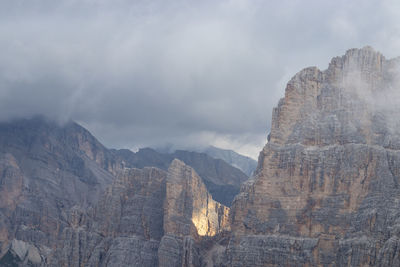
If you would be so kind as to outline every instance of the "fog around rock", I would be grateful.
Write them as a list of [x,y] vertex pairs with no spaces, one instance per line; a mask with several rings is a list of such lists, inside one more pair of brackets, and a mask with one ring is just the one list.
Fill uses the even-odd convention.
[[135,149],[148,146],[161,146],[171,142],[182,148],[195,145],[206,146],[211,145],[234,150],[255,158],[264,144],[270,125],[272,107],[283,94],[286,82],[300,69],[309,65],[316,65],[323,70],[332,55],[341,54],[350,47],[362,47],[368,43],[388,57],[396,56],[400,46],[399,22],[399,4],[395,1],[334,1],[308,1],[307,6],[301,1],[242,1],[236,0],[208,1],[111,1],[57,1],[39,0],[35,1],[7,0],[0,3],[0,119],[4,121],[14,118],[43,114],[63,122],[72,119],[84,125],[110,147]]

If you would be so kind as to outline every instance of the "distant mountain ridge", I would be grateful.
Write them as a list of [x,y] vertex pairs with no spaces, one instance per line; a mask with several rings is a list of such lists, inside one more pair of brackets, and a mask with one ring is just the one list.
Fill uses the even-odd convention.
[[248,176],[252,176],[257,167],[257,161],[251,158],[238,153],[232,150],[219,148],[214,146],[202,147],[190,147],[182,149],[177,149],[177,147],[172,144],[168,144],[164,146],[160,147],[153,148],[158,152],[166,154],[172,154],[176,151],[180,150],[196,152],[200,153],[204,153],[216,159],[220,159],[233,166],[239,169],[243,172]]
[[257,167],[257,161],[249,157],[245,156],[242,155],[232,150],[224,149],[219,148],[214,146],[210,146],[204,149],[205,150],[200,151],[209,155],[214,158],[223,160],[229,164],[243,171],[246,175],[251,176],[253,174]]

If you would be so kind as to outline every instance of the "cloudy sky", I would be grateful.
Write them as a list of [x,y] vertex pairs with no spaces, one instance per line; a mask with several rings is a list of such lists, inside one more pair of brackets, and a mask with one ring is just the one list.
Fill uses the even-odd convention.
[[181,147],[211,145],[232,149],[255,158],[265,142],[270,123],[272,109],[283,95],[286,82],[298,71],[307,66],[316,66],[324,70],[332,57],[342,55],[349,48],[371,45],[389,58],[400,55],[400,1],[320,1],[207,0],[203,1],[177,0],[136,0],[1,0],[0,5],[0,120],[43,114],[62,122],[72,119],[84,125],[108,147],[137,149],[146,146],[162,146],[168,143]]

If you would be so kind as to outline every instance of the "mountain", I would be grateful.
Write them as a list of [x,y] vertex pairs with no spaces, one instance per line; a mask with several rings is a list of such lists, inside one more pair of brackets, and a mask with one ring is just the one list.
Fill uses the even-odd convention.
[[55,123],[37,117],[29,120],[19,120],[8,123],[0,123],[0,266],[5,265],[9,262],[18,262],[22,265],[40,264],[42,258],[49,257],[52,250],[56,245],[64,228],[70,225],[72,219],[71,210],[84,210],[97,202],[100,195],[113,180],[113,173],[117,172],[118,167],[111,157],[106,148],[99,143],[90,133],[75,123],[69,123],[62,127]]
[[[136,153],[126,150],[107,149],[84,128],[72,121],[62,125],[42,117],[0,123],[0,266],[124,266],[136,263],[147,266],[158,265],[160,256],[166,262],[177,253],[186,253],[185,242],[193,243],[193,250],[202,237],[213,236],[229,228],[228,216],[229,208],[216,201],[203,182],[222,188],[219,193],[234,187],[238,192],[239,184],[248,178],[245,174],[221,160],[217,160],[200,153],[178,151],[172,155],[165,155],[146,148]],[[201,171],[205,178],[201,178],[193,168],[174,158],[183,158]],[[171,252],[170,242],[181,244]]]
[[321,71],[314,67],[304,69],[295,75],[287,85],[285,95],[273,112],[270,140],[261,153],[255,177],[246,183],[231,207],[232,235],[226,252],[227,266],[400,266],[400,131],[398,118],[399,106],[396,100],[399,88],[399,59],[389,60],[369,47],[359,49],[350,49],[344,56],[333,58],[327,70]]
[[[223,173],[225,161],[219,163],[205,154],[177,150],[173,156],[147,149],[134,153],[128,150],[109,150],[103,146],[87,131],[75,123],[61,125],[39,118],[0,123],[0,266],[283,266],[400,266],[400,132],[398,96],[400,59],[387,59],[370,47],[348,50],[345,55],[333,58],[327,70],[321,71],[314,67],[304,69],[295,75],[287,85],[285,95],[274,109],[269,140],[261,152],[257,169],[254,176],[242,184],[240,191],[229,208],[216,201],[207,188],[207,181],[222,185],[240,183],[241,179],[213,175]],[[183,157],[203,173],[204,177],[185,161],[168,157]]]
[[[204,153],[216,159],[220,159],[235,167],[239,169],[243,172],[250,177],[256,169],[257,165],[257,161],[249,157],[240,154],[232,150],[223,149],[213,146],[209,146],[207,147],[196,147],[186,148],[185,151],[191,151],[200,153]],[[165,154],[172,154],[178,150],[173,144],[167,144],[167,145],[159,147],[155,149],[158,152]]]
[[156,167],[165,170],[167,170],[174,159],[178,159],[190,166],[199,174],[209,191],[215,200],[229,207],[234,198],[239,192],[241,184],[248,179],[248,176],[238,169],[230,165],[223,160],[213,158],[204,153],[193,152],[181,150],[177,150],[172,153],[162,153],[150,148],[144,148],[135,153],[126,149],[112,151],[124,162],[125,167],[135,168]]
[[239,169],[245,173],[246,175],[250,177],[256,169],[257,167],[257,161],[249,157],[244,156],[232,150],[228,150],[219,148],[212,146],[210,146],[200,151],[214,158],[223,160],[229,164]]
[[74,223],[64,230],[57,249],[50,266],[181,266],[183,257],[190,258],[194,261],[200,260],[196,254],[195,241],[202,236],[214,235],[227,228],[229,208],[223,206],[212,199],[201,180],[193,169],[178,160],[174,160],[167,172],[157,168],[131,169],[126,169],[118,175],[114,182],[106,191],[94,208],[79,214],[75,218]]

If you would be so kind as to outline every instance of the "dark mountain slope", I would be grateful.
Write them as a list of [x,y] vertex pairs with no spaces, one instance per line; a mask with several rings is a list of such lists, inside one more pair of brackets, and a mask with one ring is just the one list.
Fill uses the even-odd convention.
[[[28,249],[34,254],[47,252],[47,248],[54,247],[63,228],[70,224],[70,208],[85,209],[97,202],[100,194],[113,180],[112,172],[116,171],[116,166],[109,153],[88,131],[73,122],[62,126],[39,117],[28,120],[17,120],[12,122],[0,124],[0,245],[2,254],[6,251],[12,240],[18,240],[23,243],[15,243],[14,247]],[[35,244],[30,247],[25,245],[25,241]]]
[[[59,246],[69,248],[72,254],[79,246],[72,244],[63,244],[61,240],[72,240],[70,234],[80,234],[78,227],[89,227],[96,230],[87,233],[86,239],[95,243],[91,244],[81,240],[86,246],[97,246],[102,238],[92,224],[100,224],[106,227],[105,223],[116,224],[111,208],[105,208],[105,212],[111,212],[110,216],[90,213],[93,207],[107,204],[100,201],[100,196],[104,196],[107,187],[115,181],[115,177],[126,172],[127,167],[137,167],[154,166],[167,171],[171,162],[177,157],[184,159],[194,165],[204,176],[203,180],[210,188],[215,189],[212,194],[214,198],[230,203],[237,192],[241,182],[248,178],[243,173],[220,160],[215,160],[204,154],[181,151],[171,155],[158,153],[150,149],[143,149],[136,153],[126,150],[111,150],[106,148],[84,128],[72,121],[62,125],[41,117],[0,123],[0,265],[12,264],[21,266],[43,264],[44,260],[55,263],[54,256],[63,259],[63,264],[68,265],[68,258],[73,256],[63,255],[64,251],[53,250]],[[117,229],[111,230],[122,235],[132,228],[136,229],[141,222],[131,217],[133,211],[139,219],[146,214],[153,202],[163,198],[162,191],[157,191],[157,177],[161,176],[156,171],[144,175],[155,194],[144,208],[140,209],[141,195],[130,204],[122,201],[121,206],[129,209],[122,219],[130,222],[121,221]],[[156,225],[150,227],[151,231],[158,234],[157,239],[161,238],[160,220],[151,219],[148,223]],[[162,217],[162,205],[157,202],[157,208],[161,210],[155,213]],[[112,199],[120,199],[117,193]],[[142,244],[135,239],[130,241]],[[87,257],[92,255],[89,249]],[[141,171],[137,171],[138,175],[142,176]],[[149,234],[144,231],[144,237]],[[102,235],[109,235],[108,231]],[[102,216],[107,218],[98,219]]]
[[217,159],[221,159],[228,163],[229,164],[239,169],[243,172],[248,176],[250,177],[256,169],[257,165],[257,161],[251,158],[242,155],[232,150],[222,149],[217,147],[211,146],[210,146],[202,150],[199,150],[199,152],[205,153],[210,156]]

